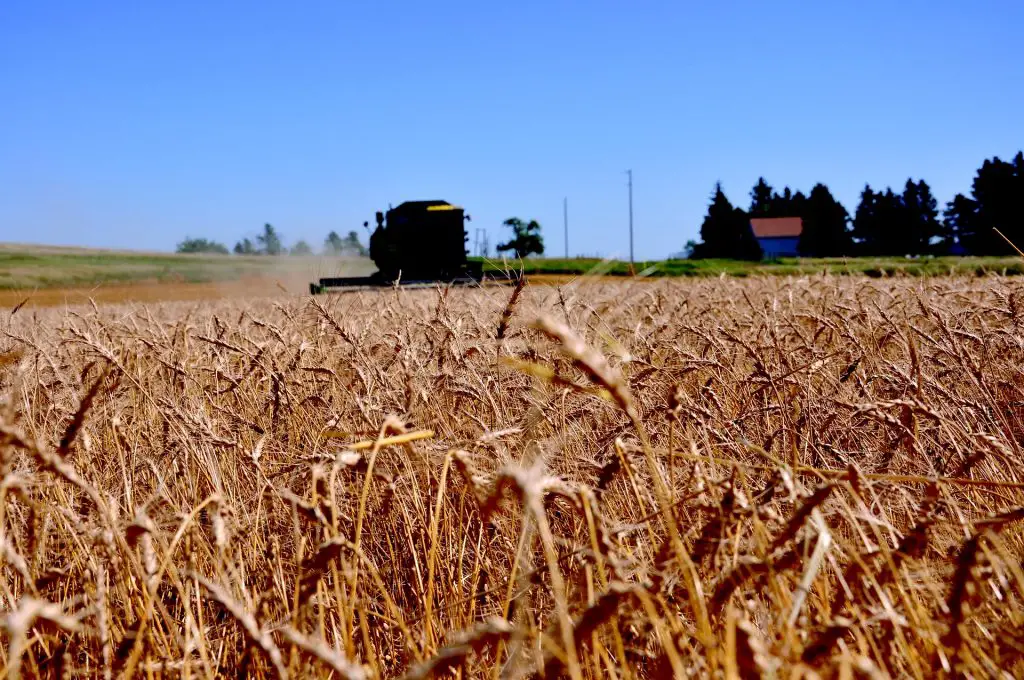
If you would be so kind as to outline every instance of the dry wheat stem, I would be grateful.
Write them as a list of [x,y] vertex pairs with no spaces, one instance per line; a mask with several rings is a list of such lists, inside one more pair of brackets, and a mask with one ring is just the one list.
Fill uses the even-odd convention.
[[12,677],[212,677],[474,678],[837,677],[1024,676],[1024,649],[1016,642],[1024,624],[1024,479],[1020,473],[1024,443],[1024,282],[998,276],[878,279],[814,276],[745,279],[616,281],[580,279],[568,286],[361,292],[350,296],[82,307],[10,314],[0,332],[0,587],[3,670]]

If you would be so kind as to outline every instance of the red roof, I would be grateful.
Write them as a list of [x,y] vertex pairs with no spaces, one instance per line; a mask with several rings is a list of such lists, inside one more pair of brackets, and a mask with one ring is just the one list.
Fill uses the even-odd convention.
[[797,237],[801,235],[802,229],[802,220],[798,217],[782,217],[780,218],[755,218],[751,219],[751,224],[754,235],[757,238]]

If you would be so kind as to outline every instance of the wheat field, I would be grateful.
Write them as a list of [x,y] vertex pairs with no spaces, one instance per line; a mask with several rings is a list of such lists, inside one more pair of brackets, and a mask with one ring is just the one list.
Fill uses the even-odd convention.
[[820,277],[578,283],[561,286],[375,292],[333,296],[15,310],[0,321],[0,661],[7,677],[666,678],[1023,677],[1024,673],[1024,326],[1024,284],[1000,276],[898,279]]

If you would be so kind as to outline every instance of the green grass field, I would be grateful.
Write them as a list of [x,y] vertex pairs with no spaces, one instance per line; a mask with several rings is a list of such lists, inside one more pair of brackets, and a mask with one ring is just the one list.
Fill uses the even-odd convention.
[[203,255],[83,249],[78,248],[0,244],[0,289],[42,289],[142,282],[183,283],[198,283],[231,281],[253,277],[308,277],[312,280],[322,276],[367,274],[376,269],[369,259],[316,256],[284,256],[280,257]]
[[[875,277],[903,275],[912,276],[927,276],[957,274],[983,275],[990,273],[1008,275],[1024,274],[1024,259],[1017,257],[943,257],[912,259],[890,257],[866,258],[787,258],[776,261],[755,263],[729,260],[669,260],[636,262],[635,271],[639,275],[660,277],[729,275],[742,277],[756,275],[802,275],[827,272],[834,275],[859,274]],[[491,259],[485,260],[485,271],[521,268],[526,274],[577,275],[591,273],[614,276],[628,276],[630,263],[621,261],[605,261],[588,258],[530,258],[521,263],[513,260],[502,261]]]
[[[0,289],[10,290],[83,287],[101,284],[128,284],[138,282],[195,283],[233,281],[254,277],[318,278],[324,276],[355,276],[368,274],[376,268],[368,258],[302,257],[288,256],[276,257],[221,255],[183,255],[167,253],[0,244]],[[636,264],[635,273],[645,276],[704,276],[797,275],[827,272],[834,274],[864,274],[869,276],[962,274],[979,275],[990,273],[1012,275],[1024,274],[1024,260],[1017,257],[942,257],[911,260],[900,258],[808,259],[786,259],[775,262],[753,263],[722,260],[689,261],[685,260],[644,261]],[[522,269],[528,274],[573,275],[595,274],[617,276],[629,275],[629,263],[588,258],[530,258],[523,262],[487,259],[484,270]]]

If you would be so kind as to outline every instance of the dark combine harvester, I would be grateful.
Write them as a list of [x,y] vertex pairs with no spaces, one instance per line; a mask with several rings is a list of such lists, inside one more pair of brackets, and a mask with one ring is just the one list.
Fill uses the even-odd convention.
[[[463,223],[470,218],[462,208],[440,200],[427,201],[406,201],[384,213],[376,212],[376,228],[370,236],[370,257],[379,269],[371,275],[364,277],[329,277],[310,284],[311,295],[331,290],[399,285],[413,287],[442,283],[456,285],[473,285],[483,283],[485,279],[480,261],[468,261],[466,247],[468,236]],[[509,275],[488,273],[487,280],[506,281],[513,280]]]

